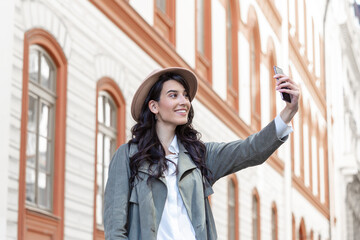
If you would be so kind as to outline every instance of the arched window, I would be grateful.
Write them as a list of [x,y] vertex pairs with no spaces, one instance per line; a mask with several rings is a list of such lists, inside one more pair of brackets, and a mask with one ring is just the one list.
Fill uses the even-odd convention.
[[256,13],[254,9],[250,8],[249,12],[248,21],[250,30],[249,35],[250,57],[249,62],[250,60],[250,93],[251,115],[251,125],[255,127],[256,131],[261,129],[261,109],[260,86],[260,56],[261,50],[259,30]]
[[238,112],[239,100],[238,91],[239,93],[238,84],[238,43],[237,45],[238,26],[237,1],[231,0],[226,0],[226,37],[227,61],[226,66],[227,64],[227,101],[234,110]]
[[261,231],[260,226],[260,201],[258,193],[256,189],[253,191],[252,206],[252,239],[255,240],[260,240],[260,235]]
[[299,240],[307,240],[306,237],[306,230],[304,220],[303,218],[300,223],[299,232]]
[[154,7],[155,11],[154,16],[154,26],[155,28],[161,36],[175,46],[175,0],[158,0],[154,1]]
[[238,199],[238,184],[237,179],[235,174],[233,174],[229,177],[228,184],[228,239],[231,240],[238,240],[239,238],[239,233],[238,229],[239,225],[239,221],[238,204],[239,204]]
[[211,1],[201,0],[196,0],[196,33],[197,31],[196,40],[196,68],[200,76],[205,79],[210,83],[212,83],[211,65],[212,59],[212,52],[211,47],[212,43],[211,38]]
[[272,204],[271,215],[271,234],[272,240],[277,240],[278,238],[278,219],[277,208],[275,202]]
[[103,78],[98,82],[97,89],[97,123],[96,127],[97,135],[96,145],[95,192],[94,227],[95,239],[104,239],[103,226],[103,208],[105,185],[106,187],[108,169],[111,159],[118,146],[125,142],[125,101],[120,90],[115,82],[108,78]]
[[33,29],[25,33],[24,47],[23,87],[22,100],[20,163],[19,183],[18,239],[38,238],[50,237],[54,239],[62,239],[63,234],[64,216],[64,178],[65,156],[65,138],[67,62],[61,48],[53,36],[41,29]]
[[54,142],[55,112],[56,94],[55,90],[56,78],[56,68],[51,58],[43,48],[38,45],[30,45],[29,62],[29,87],[28,110],[27,136],[26,157],[26,203],[31,206],[51,212],[52,208],[53,176]]

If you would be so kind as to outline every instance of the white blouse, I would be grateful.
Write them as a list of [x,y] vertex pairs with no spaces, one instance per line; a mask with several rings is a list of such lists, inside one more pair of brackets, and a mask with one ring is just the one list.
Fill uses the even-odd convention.
[[157,240],[195,240],[195,232],[192,225],[184,204],[179,192],[176,177],[176,166],[178,162],[179,149],[176,134],[168,149],[172,154],[166,156],[167,159],[175,163],[176,165],[168,161],[168,170],[165,174],[166,181],[167,187],[167,196],[159,227],[157,236]]

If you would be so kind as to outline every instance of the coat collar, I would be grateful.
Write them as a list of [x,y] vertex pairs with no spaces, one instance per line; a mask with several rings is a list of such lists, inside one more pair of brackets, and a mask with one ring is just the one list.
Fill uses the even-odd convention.
[[[193,161],[184,146],[178,138],[179,154],[179,156],[177,170],[178,170],[177,179],[178,182],[181,181],[183,174],[190,170],[195,169],[196,167],[195,163]],[[150,168],[150,164],[148,162],[144,162],[139,168],[138,171],[148,174],[152,173],[157,170],[156,169],[157,165],[153,164]],[[137,145],[131,143],[129,152],[129,156],[133,156],[138,150]],[[162,177],[159,179],[165,183],[165,178]]]
[[179,139],[178,141],[179,149],[179,153],[178,168],[177,181],[180,182],[182,178],[183,174],[190,170],[195,169],[196,167],[195,163],[193,161],[190,156],[188,152],[180,141]]

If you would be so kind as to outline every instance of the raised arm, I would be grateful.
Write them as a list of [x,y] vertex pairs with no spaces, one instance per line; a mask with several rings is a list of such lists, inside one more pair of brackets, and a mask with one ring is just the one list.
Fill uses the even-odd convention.
[[206,163],[208,168],[211,170],[214,178],[211,184],[214,184],[219,178],[235,172],[247,167],[258,165],[262,163],[286,140],[288,136],[287,136],[282,139],[277,138],[275,122],[273,121],[264,128],[261,131],[250,136],[244,140],[239,140],[227,143],[205,143],[207,151]]

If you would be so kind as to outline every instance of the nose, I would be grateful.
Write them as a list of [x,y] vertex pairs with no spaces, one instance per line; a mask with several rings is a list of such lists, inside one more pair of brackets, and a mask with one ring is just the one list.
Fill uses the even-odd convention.
[[181,105],[185,105],[189,103],[190,102],[188,98],[186,96],[182,95],[181,94],[179,100]]

